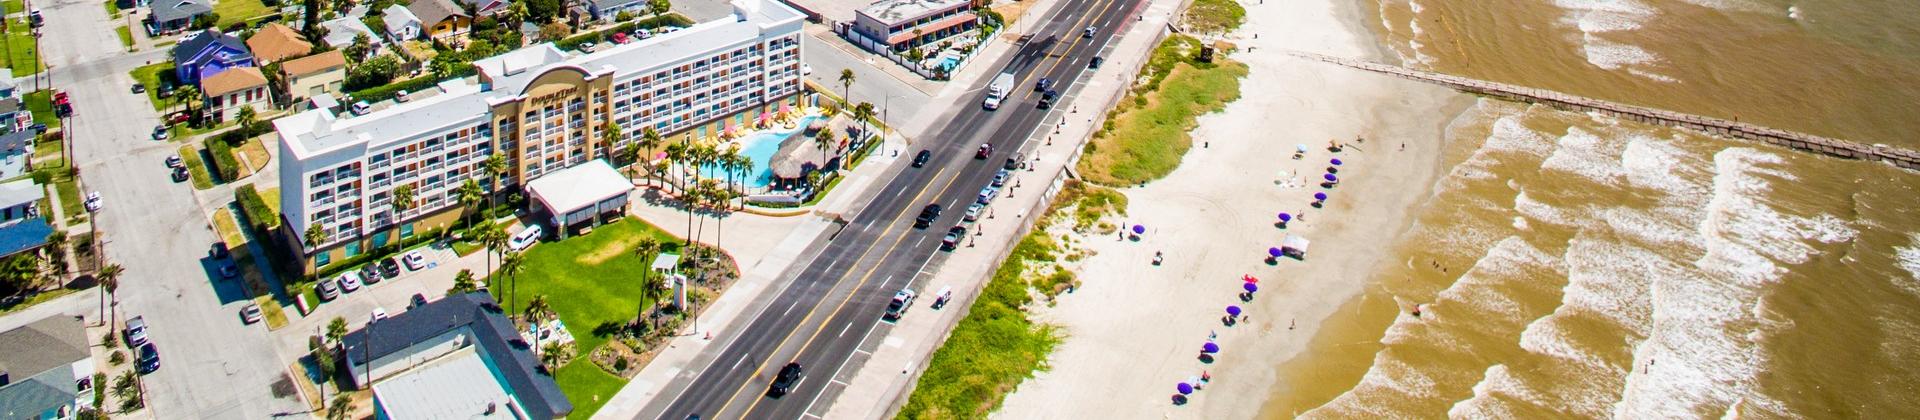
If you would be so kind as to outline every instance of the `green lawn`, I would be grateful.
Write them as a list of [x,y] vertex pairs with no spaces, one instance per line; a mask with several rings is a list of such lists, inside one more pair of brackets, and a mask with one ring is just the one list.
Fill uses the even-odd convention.
[[1189,9],[1186,16],[1186,22],[1193,31],[1204,33],[1224,33],[1229,32],[1238,27],[1245,21],[1245,8],[1233,0],[1194,0]]
[[[600,404],[591,397],[608,398],[624,381],[600,370],[585,357],[609,340],[608,336],[595,334],[596,330],[617,329],[635,317],[639,310],[642,275],[647,272],[651,261],[641,261],[632,252],[640,238],[651,236],[667,245],[667,252],[677,252],[679,239],[637,218],[629,217],[620,221],[595,228],[591,234],[555,242],[545,242],[531,248],[526,254],[526,269],[518,275],[517,296],[509,296],[516,311],[535,295],[545,295],[554,311],[575,336],[578,357],[559,370],[560,386],[576,406],[575,415],[589,417]],[[510,283],[496,283],[497,293],[508,293]]]
[[24,18],[12,20],[5,37],[7,46],[7,56],[9,67],[13,69],[15,77],[36,73],[41,69],[35,45],[35,40],[30,33],[31,29]]
[[106,11],[110,17],[118,18],[121,11],[116,0],[108,0],[103,3]]
[[196,189],[203,190],[208,189],[214,186],[212,178],[197,149],[194,145],[188,144],[179,147],[178,152],[189,170],[191,182]]
[[130,28],[126,26],[118,26],[116,31],[124,47],[132,48],[134,42]]
[[45,124],[50,128],[57,128],[61,126],[60,120],[53,110],[51,99],[52,94],[51,90],[41,90],[25,94],[24,96],[25,104],[32,114],[34,122]]
[[176,105],[172,98],[162,98],[158,96],[158,92],[161,77],[172,77],[173,64],[169,61],[139,67],[131,71],[130,75],[138,82],[146,87],[146,94],[155,111],[164,111]]
[[57,174],[54,178],[54,186],[60,201],[62,215],[67,218],[69,224],[74,223],[85,214],[80,191],[75,179],[65,170],[54,170]]
[[583,357],[557,370],[555,374],[556,382],[575,407],[569,418],[582,419],[591,417],[604,403],[618,392],[627,383],[624,379],[606,372]]
[[245,21],[271,13],[270,9],[264,5],[261,0],[220,0],[214,7],[213,12],[219,16],[222,25]]
[[1086,156],[1077,167],[1089,182],[1108,185],[1132,185],[1164,177],[1179,165],[1191,142],[1188,132],[1194,127],[1198,116],[1219,110],[1240,96],[1240,80],[1248,71],[1247,65],[1218,58],[1212,63],[1203,63],[1190,59],[1198,50],[1200,41],[1186,36],[1171,36],[1157,48],[1145,69],[1149,81],[1144,87],[1136,89],[1109,114],[1102,128],[1085,147]]
[[[75,293],[77,290],[63,288],[59,288],[34,295],[21,302],[10,305],[0,306],[0,315],[8,314],[15,311],[32,307],[40,303],[70,294]],[[599,404],[593,404],[597,410]]]
[[0,2],[5,8],[5,13],[8,14],[16,13],[25,11],[23,0],[5,0],[4,2]]
[[40,168],[60,166],[64,164],[64,141],[44,140],[36,140],[35,145],[35,166]]

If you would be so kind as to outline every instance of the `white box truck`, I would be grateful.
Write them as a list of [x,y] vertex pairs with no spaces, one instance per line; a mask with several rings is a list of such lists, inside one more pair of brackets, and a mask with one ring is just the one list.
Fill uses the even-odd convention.
[[1000,74],[992,80],[988,88],[988,94],[983,103],[984,108],[988,110],[995,110],[999,108],[1001,104],[1013,87],[1014,81],[1014,74],[1010,69]]

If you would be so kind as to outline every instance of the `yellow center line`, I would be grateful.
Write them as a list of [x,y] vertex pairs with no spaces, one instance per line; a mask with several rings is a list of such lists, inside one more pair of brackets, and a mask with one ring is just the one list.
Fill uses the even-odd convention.
[[[1051,72],[1055,68],[1061,63],[1065,61],[1065,57],[1070,55],[1082,42],[1068,41],[1066,50],[1060,53],[1061,59],[1056,59],[1048,66],[1046,71],[1036,72],[1030,72],[1015,86],[1026,86],[1028,80],[1031,80],[1034,76]],[[1116,2],[1110,0],[1102,0],[1099,2],[1105,5],[1101,7],[1099,12],[1083,15],[1080,19],[1076,20],[1074,25],[1069,28],[1069,36],[1085,27],[1081,26],[1089,19],[1102,14]],[[1039,93],[1029,89],[1027,98]],[[1089,41],[1083,43],[1091,43],[1090,39]]]
[[[772,359],[790,341],[791,337],[799,331],[799,325],[803,325],[815,315],[819,307],[815,304],[808,312],[801,323],[780,340],[774,351],[768,354],[768,358],[757,363],[755,368],[748,381],[742,383],[741,387],[735,390],[727,401],[717,410],[713,414],[717,418],[722,415],[727,407],[731,405],[748,386],[753,384],[758,376]],[[886,263],[889,258],[884,257],[864,274],[857,285],[849,292],[847,296],[832,312],[836,313],[855,296],[878,268]],[[933,184],[929,183],[923,186],[910,203],[918,203],[930,189]],[[894,242],[889,248],[896,247],[914,230],[910,228],[899,233]],[[799,351],[803,352],[826,326],[829,317],[809,338],[807,343]],[[940,195],[945,195],[960,177],[957,172],[940,191]],[[855,262],[865,260],[867,255],[878,246],[881,241],[875,241]],[[753,410],[761,399],[755,399],[746,410],[747,414]],[[911,205],[902,210],[893,217],[896,218],[911,209]],[[963,172],[965,167],[964,163],[960,168]]]

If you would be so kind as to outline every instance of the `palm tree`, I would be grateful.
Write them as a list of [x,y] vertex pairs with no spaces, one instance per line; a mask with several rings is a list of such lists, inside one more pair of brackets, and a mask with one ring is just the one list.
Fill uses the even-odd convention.
[[341,340],[347,333],[347,323],[344,317],[337,316],[330,320],[326,328],[325,335],[328,343],[339,344]]
[[523,317],[523,321],[532,322],[537,322],[547,320],[552,314],[552,309],[549,301],[546,295],[542,294],[537,294],[530,298]]
[[[113,298],[112,300],[117,301],[117,288],[119,285],[119,277],[124,273],[124,269],[119,264],[110,264],[101,268],[95,276],[101,287],[104,293],[101,297],[102,313],[107,313],[106,306],[109,297]],[[115,305],[111,314],[112,315],[103,321],[104,325],[112,325],[117,319],[117,305]]]
[[870,134],[870,128],[869,123],[874,114],[874,109],[873,105],[867,102],[862,102],[853,108],[853,115],[861,124],[862,128],[858,138],[851,139],[850,145],[855,144],[863,145],[869,140]]
[[816,148],[824,154],[831,148],[835,147],[835,136],[830,128],[821,131],[815,136],[814,141]]
[[[482,204],[485,199],[486,193],[480,185],[477,180],[469,178],[463,182],[456,192],[458,201],[461,206],[475,213],[481,212],[477,205]],[[473,223],[472,218],[476,216],[484,216],[475,214],[464,218],[468,220],[468,229],[471,230]]]
[[517,295],[517,274],[521,272],[525,269],[525,258],[523,254],[519,252],[509,250],[503,255],[499,273],[508,276],[511,280],[509,284],[510,295],[507,301],[509,304],[509,313],[511,313],[511,308],[513,300]]
[[[390,204],[393,213],[392,220],[396,233],[403,225],[404,218],[402,214],[406,211],[415,207],[415,189],[413,184],[403,184],[393,189]],[[400,243],[399,238],[395,238],[394,245]]]
[[[493,269],[493,256],[501,250],[506,248],[509,236],[505,233],[504,226],[496,225],[491,225],[481,235],[480,240],[488,251],[488,269],[491,273]],[[490,275],[486,283],[490,285],[489,289],[494,289],[491,286],[496,277]],[[497,301],[500,296],[496,296]]]
[[629,142],[619,150],[618,160],[627,162],[628,166],[627,171],[630,183],[634,183],[637,173],[645,163],[640,160],[645,152],[639,142]]
[[199,101],[200,93],[198,88],[193,85],[184,85],[173,91],[173,97],[174,101],[182,105],[188,114],[192,114],[193,108],[193,103]]
[[843,69],[838,78],[838,79],[843,85],[843,89],[844,93],[842,102],[847,103],[851,103],[850,90],[850,86],[856,79],[854,72],[849,68],[843,68]]
[[330,239],[328,233],[324,227],[318,224],[311,224],[306,230],[304,243],[310,251],[315,249],[319,246],[326,243]]
[[641,265],[650,268],[641,277],[642,285],[640,302],[636,314],[636,321],[646,319],[645,314],[646,309],[652,301],[654,285],[651,274],[652,274],[651,266],[652,262],[662,250],[664,244],[653,237],[649,236],[640,239],[637,243],[634,250],[635,255],[641,259]]
[[335,396],[332,400],[331,406],[327,410],[327,418],[330,420],[343,420],[348,418],[354,408],[352,405],[352,398],[350,394],[340,393]]
[[65,231],[57,230],[48,235],[46,239],[46,246],[48,250],[48,257],[49,272],[54,276],[58,283],[65,284],[65,276],[68,268],[67,263],[69,237]]
[[237,112],[236,118],[239,128],[243,133],[256,122],[257,116],[256,112],[251,105],[246,106],[242,106]]
[[622,127],[618,124],[611,121],[604,123],[600,130],[601,138],[601,145],[598,152],[610,154],[615,151],[614,146],[623,138]]
[[463,269],[456,273],[452,287],[448,290],[448,295],[452,295],[469,293],[477,290],[477,286],[471,270]]
[[[661,146],[664,140],[652,127],[646,127],[643,130],[639,145],[650,152]],[[649,178],[653,176],[652,166],[648,166]]]

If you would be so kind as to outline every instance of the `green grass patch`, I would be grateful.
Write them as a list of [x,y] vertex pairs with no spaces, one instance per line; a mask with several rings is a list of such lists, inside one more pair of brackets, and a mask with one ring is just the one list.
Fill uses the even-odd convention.
[[10,27],[5,36],[9,66],[13,70],[16,77],[37,73],[40,69],[39,55],[35,47],[36,39],[32,37],[30,27],[24,18],[9,20]]
[[1240,96],[1240,79],[1247,74],[1247,66],[1217,55],[1214,64],[1191,59],[1199,50],[1199,40],[1190,37],[1177,35],[1170,37],[1158,47],[1143,72],[1150,80],[1143,87],[1136,89],[1109,114],[1102,127],[1085,147],[1085,156],[1077,166],[1086,180],[1103,185],[1132,185],[1164,177],[1179,165],[1191,142],[1188,132],[1195,126],[1197,116],[1219,110]]
[[282,305],[271,296],[261,296],[254,299],[255,303],[261,307],[263,320],[267,325],[270,331],[279,329],[287,324],[288,320]]
[[1071,219],[1075,231],[1083,231],[1091,227],[1103,217],[1110,215],[1125,215],[1128,204],[1128,198],[1116,190],[1075,180],[1068,180],[1060,194],[1056,196],[1052,205],[1059,207],[1070,205],[1074,207]]
[[219,16],[222,24],[246,21],[271,13],[270,9],[260,0],[220,0],[213,7],[213,12]]
[[265,201],[267,206],[272,210],[273,214],[280,214],[281,210],[280,197],[280,189],[277,187],[261,190],[260,194]]
[[467,241],[463,240],[453,242],[451,246],[457,255],[464,257],[480,250],[485,247],[475,241]]
[[85,213],[79,188],[76,181],[69,171],[62,168],[60,169],[40,169],[51,174],[50,180],[60,201],[60,209],[62,215],[70,225],[85,220]]
[[985,286],[981,295],[944,344],[933,355],[906,404],[897,415],[896,419],[984,418],[1001,404],[1007,394],[1035,372],[1047,370],[1046,357],[1063,338],[1054,326],[1034,322],[1023,307],[1032,301],[1030,288],[1045,284],[1046,279],[1028,279],[1028,269],[1051,263],[1057,249],[1042,228],[1037,228],[1020,241]]
[[214,169],[222,181],[232,182],[240,178],[242,169],[241,165],[231,144],[217,139],[205,142],[214,165]]
[[180,146],[178,151],[190,173],[190,180],[195,188],[201,190],[212,188],[214,183],[197,147],[189,144]]
[[34,166],[42,168],[60,166],[64,166],[64,141],[55,140],[44,136],[36,140],[34,145],[36,161]]
[[1232,31],[1242,25],[1245,21],[1246,12],[1243,6],[1233,0],[1194,0],[1186,14],[1186,23],[1191,30],[1202,33],[1224,33]]
[[161,78],[166,78],[170,80],[174,77],[172,72],[173,64],[167,61],[136,68],[129,73],[135,80],[146,87],[146,94],[155,111],[162,111],[177,106],[173,98],[161,98],[158,94]]
[[242,233],[236,220],[229,210],[224,207],[215,211],[213,215],[213,223],[217,234],[221,237],[224,242],[237,246],[245,242],[245,238]]
[[5,13],[8,14],[23,12],[25,11],[24,2],[23,0],[7,0],[0,2],[0,6],[5,6]]
[[132,48],[134,44],[134,40],[130,28],[126,26],[120,26],[116,28],[117,34],[124,47]]
[[45,124],[49,129],[61,127],[61,121],[54,111],[51,100],[52,90],[40,90],[23,95],[25,104],[31,112],[34,122]]
[[583,357],[579,357],[555,371],[555,379],[560,388],[575,407],[569,418],[582,419],[591,417],[604,403],[618,392],[625,385],[626,380],[606,372]]
[[278,225],[280,218],[278,213],[274,213],[252,184],[246,184],[235,189],[236,200],[245,214],[247,220],[255,224],[255,230],[263,232],[269,232]]
[[0,306],[0,315],[8,314],[20,310],[28,308],[43,302],[77,292],[77,290],[62,288],[47,291],[33,295],[22,301],[11,305]]
[[[574,404],[576,417],[591,416],[625,381],[601,370],[585,357],[608,341],[610,333],[622,327],[640,312],[642,278],[659,279],[648,274],[650,261],[644,262],[632,252],[641,238],[652,237],[665,245],[663,252],[678,252],[680,239],[638,218],[628,217],[617,222],[596,227],[590,234],[537,245],[527,250],[525,270],[517,276],[517,295],[510,296],[516,309],[523,308],[533,296],[545,295],[555,314],[569,327],[575,338],[576,358],[558,370],[557,379],[562,390]],[[493,277],[506,282],[506,277]],[[504,290],[510,286],[496,285]]]
[[116,0],[108,0],[104,2],[105,10],[110,17],[119,17],[121,10]]

